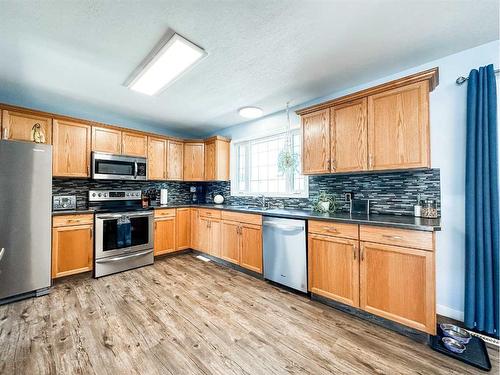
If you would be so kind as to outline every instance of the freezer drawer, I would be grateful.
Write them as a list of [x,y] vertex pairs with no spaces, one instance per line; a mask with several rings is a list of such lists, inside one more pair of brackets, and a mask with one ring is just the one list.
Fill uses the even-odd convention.
[[303,292],[307,292],[307,265],[306,242],[306,224],[305,220],[288,219],[269,217],[263,217],[263,244],[264,266],[264,278],[286,286]]

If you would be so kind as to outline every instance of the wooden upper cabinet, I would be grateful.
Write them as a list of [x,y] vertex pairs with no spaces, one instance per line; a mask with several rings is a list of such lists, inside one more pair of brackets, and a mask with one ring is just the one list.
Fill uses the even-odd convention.
[[215,138],[216,139],[211,139],[205,142],[205,166],[204,179],[208,181],[229,181],[229,164],[230,144],[228,140],[226,140]]
[[308,260],[309,290],[313,293],[338,301],[351,306],[359,307],[359,278],[358,241],[330,236],[319,235],[315,234],[309,234],[308,239]]
[[11,110],[2,110],[2,129],[1,138],[5,139],[25,141],[34,141],[32,134],[33,127],[39,125],[39,128],[45,139],[42,143],[51,144],[52,142],[52,118],[40,115],[34,113]]
[[148,180],[166,180],[167,174],[167,140],[162,138],[152,137],[148,137]]
[[91,133],[91,126],[83,123],[54,119],[53,124],[53,176],[60,177],[90,177],[90,172]]
[[92,126],[92,151],[108,153],[113,154],[121,154],[122,131],[110,128],[97,126]]
[[367,130],[367,98],[362,99],[335,106],[331,109],[331,127],[330,131],[331,139],[331,172],[345,172],[364,171],[368,169],[367,146],[368,139]]
[[204,143],[196,142],[185,142],[184,145],[184,154],[183,173],[183,177],[185,181],[204,181]]
[[143,134],[135,132],[131,132],[123,131],[122,134],[122,154],[130,156],[147,157],[147,136]]
[[326,109],[301,116],[302,126],[302,174],[313,174],[330,173],[330,110]]
[[191,247],[191,212],[190,208],[176,208],[176,250],[182,250],[187,249]]
[[436,332],[435,289],[434,260],[434,252],[430,251],[412,249],[403,247],[378,244],[367,242],[361,242],[360,267],[360,307],[368,312],[432,334]]
[[184,143],[180,141],[168,140],[167,143],[167,180],[183,180],[183,163]]
[[429,111],[429,84],[426,80],[410,85],[397,88],[376,94],[368,97],[368,150],[369,170],[404,169],[430,167]]

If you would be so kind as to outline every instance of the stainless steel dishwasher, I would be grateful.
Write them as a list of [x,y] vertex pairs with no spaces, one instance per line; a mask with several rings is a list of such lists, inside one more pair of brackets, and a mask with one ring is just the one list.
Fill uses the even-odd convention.
[[307,292],[307,272],[306,239],[306,224],[305,220],[278,218],[263,216],[263,244],[264,266],[264,278],[286,286],[303,292]]

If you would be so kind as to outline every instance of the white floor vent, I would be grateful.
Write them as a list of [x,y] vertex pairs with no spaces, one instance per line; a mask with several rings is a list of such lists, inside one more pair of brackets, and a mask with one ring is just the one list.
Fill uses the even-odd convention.
[[210,262],[210,259],[205,257],[201,255],[197,255],[196,258],[205,262]]

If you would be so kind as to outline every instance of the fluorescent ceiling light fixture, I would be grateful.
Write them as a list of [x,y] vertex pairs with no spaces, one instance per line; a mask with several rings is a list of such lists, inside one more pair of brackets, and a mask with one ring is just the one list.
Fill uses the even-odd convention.
[[239,115],[245,118],[256,118],[262,116],[263,112],[261,108],[255,107],[243,107],[238,110]]
[[149,95],[155,95],[165,88],[189,68],[208,54],[204,50],[177,34],[174,34],[167,42],[143,67],[127,86],[132,90],[140,92]]

